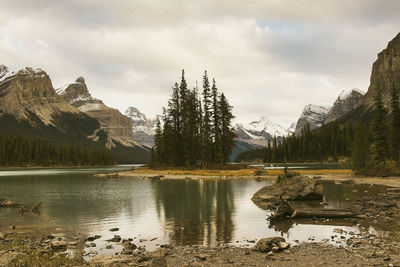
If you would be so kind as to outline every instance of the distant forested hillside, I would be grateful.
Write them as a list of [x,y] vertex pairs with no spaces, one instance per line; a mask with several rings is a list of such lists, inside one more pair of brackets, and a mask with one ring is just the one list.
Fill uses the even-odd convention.
[[64,144],[56,143],[38,138],[30,139],[19,136],[12,136],[0,134],[0,167],[19,166],[89,166],[112,165],[116,163],[115,157],[110,150],[103,148],[90,148],[80,145]]

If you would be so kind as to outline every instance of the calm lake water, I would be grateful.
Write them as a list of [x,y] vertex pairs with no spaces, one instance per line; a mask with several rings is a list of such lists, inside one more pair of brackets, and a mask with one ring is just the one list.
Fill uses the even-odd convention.
[[[155,181],[126,178],[113,179],[94,177],[93,174],[114,169],[62,169],[20,170],[0,171],[0,197],[25,204],[28,208],[38,202],[42,203],[40,216],[29,214],[19,215],[16,209],[0,209],[0,231],[15,225],[19,228],[30,227],[46,227],[72,230],[89,235],[102,235],[101,239],[96,241],[98,249],[102,249],[107,244],[105,240],[110,238],[115,234],[119,234],[123,238],[134,238],[138,244],[140,239],[147,239],[139,245],[146,245],[146,249],[155,249],[157,245],[166,243],[215,245],[219,243],[230,243],[240,245],[252,245],[246,241],[272,236],[281,235],[291,242],[312,240],[319,241],[330,237],[339,224],[344,230],[358,232],[359,228],[347,221],[314,225],[310,220],[271,226],[266,219],[270,212],[260,209],[250,200],[254,193],[264,186],[270,184],[269,180],[257,181],[253,180],[241,181],[196,181],[192,180],[178,181]],[[333,183],[324,183],[326,208],[347,208],[351,200],[370,194],[374,194],[386,188],[366,185],[337,185]],[[119,232],[109,232],[111,227],[119,227]],[[320,205],[319,202],[311,202],[306,205]]]

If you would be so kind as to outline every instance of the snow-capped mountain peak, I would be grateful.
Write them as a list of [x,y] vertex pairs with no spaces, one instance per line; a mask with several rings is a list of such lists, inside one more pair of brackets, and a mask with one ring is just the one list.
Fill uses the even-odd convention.
[[352,94],[357,93],[364,96],[365,92],[356,88],[353,89],[347,90],[343,90],[339,95],[337,99],[337,100],[342,101],[343,101],[349,98]]
[[283,136],[287,135],[287,129],[280,125],[276,123],[272,122],[266,117],[262,117],[261,119],[257,121],[253,121],[247,124],[244,124],[243,127],[253,132],[264,132],[268,133],[272,136]]
[[139,143],[148,147],[152,147],[154,144],[154,140],[155,128],[157,123],[157,119],[150,119],[146,117],[146,115],[141,112],[135,107],[130,107],[125,111],[125,115],[131,120],[132,124],[133,136]]

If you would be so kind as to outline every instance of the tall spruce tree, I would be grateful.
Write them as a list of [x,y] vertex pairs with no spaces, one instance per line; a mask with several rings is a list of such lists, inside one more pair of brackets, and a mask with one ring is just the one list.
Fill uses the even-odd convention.
[[374,117],[372,123],[372,127],[371,131],[372,135],[372,143],[370,147],[371,151],[371,156],[374,160],[376,164],[385,164],[387,159],[388,151],[388,143],[387,134],[388,134],[386,122],[386,115],[387,113],[384,107],[381,94],[381,89],[382,88],[378,87],[376,95],[374,98],[374,106],[375,104],[374,113]]
[[213,156],[215,160],[215,163],[219,164],[223,162],[222,148],[221,137],[221,123],[220,118],[221,114],[218,101],[218,90],[216,84],[215,79],[213,79],[212,90],[212,112],[213,120],[212,124],[213,136]]
[[370,157],[369,152],[369,148],[370,146],[369,141],[368,130],[366,126],[362,123],[360,123],[357,127],[355,131],[354,139],[351,145],[351,153],[353,168],[355,170],[360,170],[366,167]]
[[222,159],[222,164],[227,164],[230,160],[230,155],[234,146],[235,141],[233,140],[236,136],[234,130],[231,126],[231,122],[234,117],[232,113],[232,108],[229,104],[224,94],[222,93],[219,98],[219,106],[221,117],[221,137]]
[[392,90],[391,95],[391,110],[392,114],[391,119],[391,126],[392,124],[391,130],[392,152],[393,160],[395,160],[397,166],[399,166],[400,164],[400,115],[399,94],[398,89],[395,85],[395,82],[393,82]]
[[212,155],[213,147],[212,137],[211,132],[212,134],[212,117],[211,119],[212,113],[212,105],[210,85],[206,70],[203,79],[203,93],[202,91],[203,97],[203,133],[202,140],[203,138],[202,145],[202,155],[203,161],[206,165],[212,162]]

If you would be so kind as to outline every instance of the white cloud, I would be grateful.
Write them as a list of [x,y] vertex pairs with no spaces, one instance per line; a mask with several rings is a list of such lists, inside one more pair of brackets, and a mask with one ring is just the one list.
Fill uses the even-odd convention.
[[194,86],[196,80],[200,81],[204,70],[208,70],[231,101],[238,121],[252,121],[264,115],[277,122],[288,125],[298,117],[304,106],[309,103],[331,103],[342,89],[357,87],[363,90],[367,89],[372,64],[377,54],[398,31],[400,1],[341,1],[337,0],[317,1],[275,1],[255,0],[249,1],[227,0],[183,1],[174,0],[100,1],[79,0],[73,1],[52,1],[48,0],[18,1],[4,0],[0,6],[0,63],[15,69],[26,66],[41,67],[49,73],[56,88],[72,81],[80,75],[84,76],[93,95],[101,99],[108,105],[119,108],[123,112],[130,105],[136,106],[151,117],[160,112],[170,94],[170,88],[179,78],[181,69],[185,68],[189,85]]

